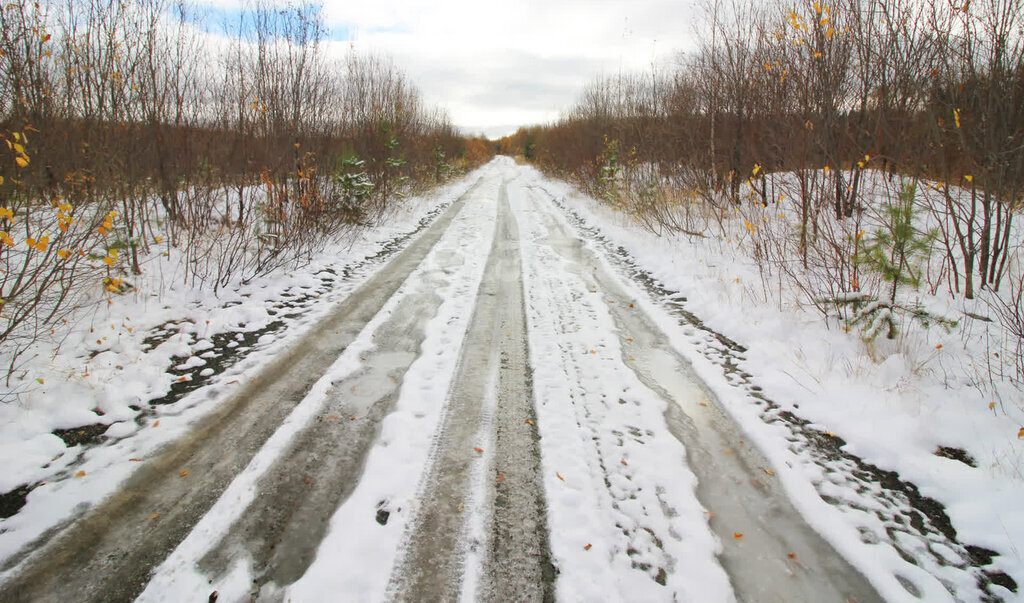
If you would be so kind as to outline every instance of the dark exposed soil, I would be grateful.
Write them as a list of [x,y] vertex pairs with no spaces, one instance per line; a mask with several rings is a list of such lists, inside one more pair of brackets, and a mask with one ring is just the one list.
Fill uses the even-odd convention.
[[27,496],[35,486],[26,484],[0,495],[0,518],[7,518],[12,516],[18,512],[26,503]]
[[100,443],[106,439],[103,435],[110,425],[100,423],[96,423],[68,429],[59,429],[52,432],[56,436],[60,437],[69,448],[78,445],[91,445]]

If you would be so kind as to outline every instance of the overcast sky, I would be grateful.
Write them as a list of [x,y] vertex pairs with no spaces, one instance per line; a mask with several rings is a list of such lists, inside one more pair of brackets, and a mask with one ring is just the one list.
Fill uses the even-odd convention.
[[[335,40],[348,39],[359,49],[380,51],[393,58],[423,92],[425,102],[446,108],[454,124],[468,134],[483,133],[494,138],[514,131],[518,126],[552,122],[575,101],[583,85],[600,75],[610,75],[622,70],[651,69],[652,61],[662,66],[679,51],[692,47],[696,9],[692,0],[325,0],[323,14]],[[207,0],[199,4],[231,5],[236,0]]]

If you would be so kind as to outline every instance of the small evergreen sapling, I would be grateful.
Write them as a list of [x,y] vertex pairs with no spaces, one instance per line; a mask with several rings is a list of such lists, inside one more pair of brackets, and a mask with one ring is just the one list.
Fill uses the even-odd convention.
[[872,340],[885,330],[887,339],[894,339],[897,333],[896,314],[908,315],[926,328],[934,322],[948,328],[955,326],[956,322],[930,313],[918,303],[907,305],[897,304],[897,293],[901,285],[917,287],[919,283],[919,266],[928,256],[937,233],[920,231],[913,224],[917,181],[904,184],[897,198],[882,204],[883,222],[870,236],[857,239],[857,264],[865,270],[879,274],[889,287],[887,300],[864,292],[852,292],[835,300],[838,305],[852,307],[853,313],[848,324],[860,326],[865,339]]

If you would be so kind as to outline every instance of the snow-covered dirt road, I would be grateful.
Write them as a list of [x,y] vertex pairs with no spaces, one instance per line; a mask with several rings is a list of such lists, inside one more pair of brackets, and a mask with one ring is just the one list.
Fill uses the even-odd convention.
[[[500,158],[478,172],[477,181],[408,246],[235,394],[197,421],[189,432],[143,462],[115,493],[5,561],[0,600],[158,601],[237,600],[345,601],[384,600],[876,601],[914,594],[892,576],[864,575],[802,518],[772,463],[756,448],[678,349],[688,332],[636,277],[622,270],[556,203],[537,174]],[[930,597],[926,579],[913,587]]]

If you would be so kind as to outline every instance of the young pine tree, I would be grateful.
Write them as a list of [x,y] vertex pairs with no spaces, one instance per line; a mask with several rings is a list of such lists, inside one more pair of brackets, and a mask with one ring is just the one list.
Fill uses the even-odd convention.
[[897,197],[882,204],[882,224],[870,235],[858,241],[857,263],[865,270],[879,274],[888,286],[888,299],[884,300],[865,294],[853,294],[838,302],[852,305],[854,310],[850,323],[861,325],[866,339],[874,339],[885,329],[887,338],[894,339],[897,333],[896,312],[905,313],[926,327],[933,321],[948,327],[956,324],[952,321],[929,313],[918,304],[907,306],[897,304],[897,293],[901,285],[916,288],[919,284],[920,265],[928,256],[937,233],[922,231],[914,226],[914,204],[917,182],[905,183]]

